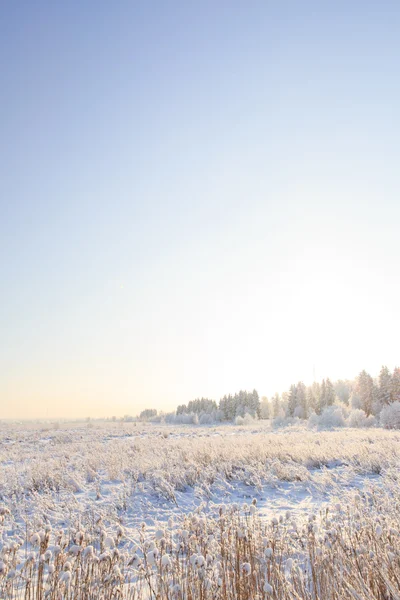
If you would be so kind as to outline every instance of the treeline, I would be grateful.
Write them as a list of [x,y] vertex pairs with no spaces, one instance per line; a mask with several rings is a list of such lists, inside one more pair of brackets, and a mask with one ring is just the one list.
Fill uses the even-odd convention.
[[261,418],[261,404],[258,392],[255,389],[251,392],[241,390],[233,395],[226,395],[217,403],[214,399],[201,398],[189,401],[187,405],[179,405],[175,413],[160,413],[159,415],[155,409],[147,409],[141,412],[139,416],[139,420],[146,421],[159,422],[163,421],[171,423],[206,424],[214,422],[233,421],[237,418],[242,418],[246,416],[256,419]]
[[237,417],[243,417],[247,414],[254,418],[260,418],[261,414],[261,409],[259,396],[257,391],[255,389],[251,392],[241,391],[233,396],[229,395],[222,398],[219,403],[219,409],[222,416],[222,420],[229,421],[233,420]]
[[155,409],[146,409],[140,412],[139,419],[143,421],[147,421],[157,417],[158,411]]
[[200,415],[205,414],[212,414],[216,416],[218,420],[229,421],[234,419],[238,416],[243,416],[248,414],[255,418],[260,418],[260,401],[258,393],[255,389],[252,392],[240,391],[234,395],[226,395],[220,399],[219,404],[214,400],[204,398],[192,400],[186,405],[179,405],[176,412],[177,415],[188,414],[195,414]]
[[400,368],[396,367],[392,372],[384,365],[376,379],[364,370],[353,380],[340,380],[333,382],[328,378],[307,386],[302,381],[291,385],[289,389],[281,394],[277,393],[270,398],[264,396],[260,399],[257,389],[250,392],[242,390],[234,395],[226,395],[217,402],[208,398],[199,398],[178,406],[175,413],[159,413],[154,409],[146,409],[140,413],[139,419],[143,421],[196,424],[207,424],[215,422],[248,422],[254,419],[273,419],[278,420],[309,419],[316,423],[328,415],[333,415],[332,424],[339,424],[346,419],[348,424],[372,424],[393,419],[400,419]]
[[339,380],[333,384],[329,378],[316,382],[309,386],[305,386],[303,382],[291,385],[289,390],[280,396],[277,394],[270,399],[264,397],[261,406],[262,418],[268,418],[281,416],[290,417],[298,417],[302,419],[308,418],[313,414],[320,415],[326,409],[334,405],[343,404],[353,409],[363,410],[367,417],[371,415],[378,416],[384,407],[400,400],[400,368],[395,368],[392,374],[387,366],[383,366],[377,380],[364,370],[353,380]]
[[212,413],[218,410],[217,401],[202,397],[201,399],[197,399],[189,401],[188,405],[178,405],[176,412],[177,415],[184,414],[194,413],[198,415],[205,413]]

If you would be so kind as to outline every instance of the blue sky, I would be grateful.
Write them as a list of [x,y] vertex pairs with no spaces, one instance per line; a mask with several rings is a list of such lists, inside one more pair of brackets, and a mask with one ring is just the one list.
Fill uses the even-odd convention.
[[400,6],[395,2],[201,2],[63,2],[4,2],[0,10],[0,203],[1,300],[0,391],[2,416],[88,416],[134,413],[147,406],[168,410],[197,396],[218,397],[241,388],[257,388],[262,395],[284,390],[295,380],[311,381],[314,367],[318,376],[350,377],[366,366],[375,376],[383,363],[398,365],[399,322],[400,122],[399,40]]

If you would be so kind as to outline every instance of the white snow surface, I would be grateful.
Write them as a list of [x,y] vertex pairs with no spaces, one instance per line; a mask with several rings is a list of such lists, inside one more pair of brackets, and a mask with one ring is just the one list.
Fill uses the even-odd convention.
[[22,544],[21,552],[29,552],[33,533],[45,523],[69,536],[72,543],[81,530],[94,530],[100,523],[105,535],[114,536],[122,530],[124,545],[128,551],[135,547],[143,522],[148,530],[156,530],[190,512],[196,511],[211,515],[217,513],[222,504],[249,504],[256,498],[259,514],[268,519],[289,511],[299,517],[318,512],[328,501],[342,501],[348,491],[358,489],[362,492],[384,484],[386,480],[395,477],[400,463],[400,433],[378,429],[352,429],[318,432],[300,426],[273,431],[269,422],[260,422],[251,426],[177,426],[100,422],[95,424],[67,423],[57,426],[47,425],[0,424],[0,508],[9,510],[11,514],[7,527],[3,529],[1,543],[19,539]]

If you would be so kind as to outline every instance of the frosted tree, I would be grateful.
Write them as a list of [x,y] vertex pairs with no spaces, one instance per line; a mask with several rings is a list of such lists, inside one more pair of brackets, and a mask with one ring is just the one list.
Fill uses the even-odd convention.
[[374,385],[372,377],[364,369],[359,375],[357,379],[356,388],[356,392],[359,397],[361,405],[361,408],[366,414],[368,416],[372,414],[374,405],[375,395]]
[[342,380],[338,380],[334,385],[334,388],[336,396],[338,397],[340,401],[346,404],[349,404],[349,401],[352,387],[351,382]]
[[382,407],[389,404],[391,402],[392,382],[392,376],[387,366],[382,366],[379,376],[379,380],[378,397],[380,404]]
[[313,382],[309,389],[309,394],[308,392],[309,399],[308,404],[310,412],[314,412],[318,413],[320,405],[321,391],[321,385],[317,382]]
[[157,410],[155,409],[146,409],[140,412],[139,419],[143,421],[146,421],[157,416]]
[[233,396],[224,396],[219,403],[219,410],[223,416],[223,420],[233,421],[238,416],[242,417],[246,414],[250,414],[251,416],[260,418],[260,399],[257,391],[249,392],[241,390]]
[[298,382],[296,389],[296,403],[295,414],[301,418],[306,418],[308,410],[307,407],[307,392],[305,384],[302,382]]
[[323,378],[320,388],[320,392],[318,401],[317,406],[317,411],[316,409],[317,414],[321,414],[324,409],[326,406],[326,383],[324,379]]
[[219,409],[223,415],[223,419],[227,421],[231,420],[231,421],[235,418],[236,414],[236,408],[234,405],[233,397],[231,395],[225,396],[219,401]]
[[275,393],[275,394],[272,400],[272,416],[275,418],[279,416],[281,408],[281,404],[280,397],[278,393]]
[[284,392],[282,393],[280,405],[280,410],[278,416],[283,413],[286,415],[290,414],[289,413],[289,400],[290,392]]
[[316,410],[317,414],[321,414],[322,411],[329,406],[333,405],[336,399],[336,396],[333,384],[329,378],[322,380],[320,388],[319,400],[317,404]]
[[357,410],[358,410],[362,409],[362,404],[360,396],[357,390],[358,389],[354,389],[351,394],[349,399],[349,403],[352,409]]
[[202,398],[200,399],[196,399],[189,402],[184,412],[191,413],[201,414],[206,413],[211,414],[212,412],[217,410],[217,403],[213,400],[206,398]]
[[288,395],[288,399],[287,412],[288,416],[293,417],[294,415],[297,404],[297,386],[293,384],[292,384],[289,391]]
[[309,386],[306,391],[307,414],[307,416],[316,411],[317,403],[317,399],[314,394],[313,387]]
[[393,372],[391,384],[391,402],[396,402],[396,401],[400,402],[400,368],[396,367]]
[[263,419],[269,419],[271,415],[271,405],[267,397],[265,396],[264,395],[261,399],[260,406],[260,418]]
[[252,411],[254,414],[254,416],[260,418],[260,400],[259,395],[256,389],[253,389],[253,391],[251,395],[249,395],[249,401],[250,407]]
[[325,394],[325,405],[328,406],[332,406],[336,400],[336,396],[333,385],[330,379],[328,377],[326,381]]

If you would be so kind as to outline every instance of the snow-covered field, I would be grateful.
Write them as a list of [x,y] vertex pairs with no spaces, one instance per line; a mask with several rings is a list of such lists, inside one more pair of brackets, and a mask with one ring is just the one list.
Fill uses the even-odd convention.
[[379,482],[383,475],[390,475],[400,464],[400,434],[379,429],[314,432],[302,428],[271,431],[269,425],[264,422],[257,427],[173,427],[146,425],[136,426],[132,423],[102,425],[89,428],[85,425],[56,429],[41,427],[24,428],[16,426],[1,428],[1,443],[0,500],[14,515],[16,526],[27,518],[33,523],[44,519],[56,527],[87,526],[95,515],[112,522],[123,524],[135,538],[135,532],[144,520],[150,527],[155,521],[166,520],[172,515],[190,511],[201,506],[206,511],[215,504],[246,501],[257,498],[260,510],[268,516],[286,510],[305,513],[352,487],[362,488]]
[[[50,548],[50,529],[59,542],[52,542],[74,561],[87,545],[100,554],[112,551],[115,545],[124,556],[124,566],[136,553],[140,562],[145,554],[143,547],[152,538],[167,538],[171,531],[191,530],[193,515],[207,523],[211,532],[221,514],[241,515],[245,520],[257,516],[257,528],[279,526],[279,520],[297,528],[326,513],[327,506],[349,506],[384,494],[380,505],[389,505],[389,497],[397,498],[400,460],[400,433],[378,429],[351,429],[316,432],[301,427],[272,430],[269,422],[239,428],[234,426],[203,427],[142,425],[131,423],[65,424],[56,429],[48,425],[0,425],[0,432],[0,531],[2,552],[0,598],[24,597],[18,595],[29,560],[43,562],[43,577],[52,575],[49,562],[44,560],[44,550]],[[133,598],[138,592],[126,587],[131,578],[128,570],[120,589]],[[143,574],[143,586],[147,585],[147,597],[153,593]],[[59,590],[67,585],[60,575]],[[261,589],[265,591],[265,572]],[[100,597],[98,588],[93,597]],[[54,595],[57,599],[70,596]]]

